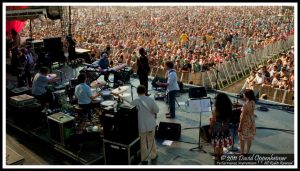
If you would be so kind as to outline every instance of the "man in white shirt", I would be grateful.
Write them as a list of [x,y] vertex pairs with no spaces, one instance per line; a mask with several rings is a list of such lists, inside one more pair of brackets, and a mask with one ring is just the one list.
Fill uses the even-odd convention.
[[156,118],[156,114],[160,111],[159,110],[158,106],[153,99],[147,96],[146,95],[146,90],[145,86],[141,85],[140,84],[137,88],[138,98],[137,98],[131,102],[131,105],[133,105],[137,107],[138,111],[138,122],[139,134],[141,141],[141,156],[142,164],[146,164],[148,163],[147,159],[149,155],[152,161],[156,159],[157,157],[157,153],[155,139]]
[[264,82],[265,76],[263,75],[261,70],[260,69],[257,73],[257,74],[254,80],[253,81],[254,87],[253,85],[255,95],[258,95],[259,91],[260,92],[262,85]]
[[158,81],[157,84],[158,86],[167,87],[168,99],[169,108],[170,112],[166,114],[166,118],[175,118],[175,99],[176,91],[180,90],[177,81],[177,75],[175,70],[173,69],[174,65],[172,61],[167,61],[166,63],[167,71],[168,75],[167,73],[168,80],[167,78],[167,83],[162,83]]

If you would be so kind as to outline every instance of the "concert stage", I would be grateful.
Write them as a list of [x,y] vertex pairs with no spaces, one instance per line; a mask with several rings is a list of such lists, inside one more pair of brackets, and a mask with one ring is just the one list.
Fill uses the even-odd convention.
[[[178,103],[176,103],[176,119],[166,119],[164,114],[168,112],[166,103],[163,101],[156,101],[160,110],[157,116],[157,125],[161,122],[181,123],[181,136],[177,141],[173,141],[171,145],[163,145],[164,139],[156,138],[158,157],[156,161],[148,164],[157,165],[179,165],[176,167],[193,166],[214,165],[214,160],[212,159],[213,149],[210,143],[206,142],[202,136],[201,143],[205,152],[201,151],[190,151],[191,148],[197,147],[198,143],[200,113],[190,113],[187,104],[189,100],[188,90],[189,88],[186,84],[184,87],[186,91],[182,93],[178,93],[176,98]],[[293,108],[284,105],[262,100],[258,100],[255,111],[257,132],[251,148],[251,153],[260,154],[294,154],[295,121],[295,117]],[[32,130],[25,130],[26,133],[25,136],[35,137],[45,142],[50,142],[44,147],[54,149],[58,152],[66,156],[73,159],[79,163],[88,165],[93,164],[99,165],[99,167],[103,167],[103,143],[100,138],[98,139],[91,135],[92,139],[82,143],[82,150],[76,149],[69,149],[51,140],[48,135],[47,126]],[[82,67],[73,69],[67,66],[58,69],[63,72],[65,76],[61,82],[67,82],[69,79],[77,76]],[[139,84],[138,79],[132,78],[130,80],[131,85],[127,84],[130,88],[125,93],[131,94],[132,89],[133,98],[137,98],[136,88]],[[211,112],[202,112],[201,119],[201,126],[208,125]],[[6,119],[7,129],[18,128],[21,132],[24,129],[15,124],[8,116]],[[25,158],[24,165],[35,165],[32,161],[26,159],[26,152],[18,151]],[[211,90],[207,90],[207,94],[214,104],[215,91]],[[157,91],[152,88],[150,78],[149,83],[150,96],[152,99]],[[239,148],[239,143],[237,135],[235,133],[234,147]],[[237,100],[234,94],[227,93],[233,102]],[[258,110],[263,106],[267,107],[269,111],[262,111]],[[245,104],[244,100],[238,98],[239,104]],[[237,153],[239,152],[231,152],[229,147],[227,154]],[[56,163],[45,163],[45,165],[53,165]],[[99,80],[103,80],[103,76],[100,76]],[[48,154],[40,154],[41,157]],[[232,134],[235,130],[231,129]],[[8,77],[7,80],[12,79]],[[110,80],[113,75],[111,74]]]

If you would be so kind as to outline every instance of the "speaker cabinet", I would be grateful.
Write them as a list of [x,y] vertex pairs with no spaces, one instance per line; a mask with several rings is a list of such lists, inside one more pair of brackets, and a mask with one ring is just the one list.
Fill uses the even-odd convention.
[[47,117],[48,119],[49,132],[51,139],[60,144],[65,146],[66,145],[68,140],[75,132],[75,118],[73,117],[60,112],[51,115]]
[[46,52],[61,51],[62,49],[62,44],[61,37],[54,37],[50,38],[45,38],[43,39],[44,45],[44,49]]
[[138,129],[138,112],[136,107],[134,106],[121,104],[118,108],[117,106],[117,110],[116,112],[114,108],[110,108],[108,107],[103,109],[103,123],[104,139],[120,143],[127,144],[131,142],[139,136]]
[[141,159],[140,140],[140,138],[139,137],[135,139],[135,140],[128,144],[124,144],[118,143],[104,139],[103,140],[104,156],[105,164],[108,165],[136,165],[140,163]]
[[207,97],[207,93],[205,87],[192,87],[190,88],[189,89],[189,98],[196,98]]
[[178,140],[180,138],[181,134],[181,124],[175,123],[164,122],[160,122],[158,128],[157,132],[156,134],[158,138],[170,140]]

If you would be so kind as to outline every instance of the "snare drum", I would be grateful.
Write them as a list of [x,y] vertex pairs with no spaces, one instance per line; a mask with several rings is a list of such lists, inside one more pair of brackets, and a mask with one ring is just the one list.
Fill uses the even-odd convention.
[[117,103],[117,101],[111,100],[107,100],[102,102],[101,101],[101,105],[103,108],[108,107],[115,107]]

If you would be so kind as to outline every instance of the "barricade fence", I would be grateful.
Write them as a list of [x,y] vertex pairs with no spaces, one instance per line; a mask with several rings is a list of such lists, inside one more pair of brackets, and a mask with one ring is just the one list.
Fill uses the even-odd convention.
[[[183,72],[177,71],[178,80],[179,80],[185,84],[191,84],[200,86],[209,87],[214,89],[218,86],[218,89],[223,89],[229,86],[234,84],[235,82],[245,78],[249,76],[251,67],[259,68],[258,65],[265,64],[268,59],[275,58],[275,56],[279,57],[278,54],[287,50],[294,44],[294,37],[290,36],[287,40],[281,40],[267,45],[263,48],[257,48],[253,54],[246,54],[245,57],[237,58],[235,60],[225,61],[222,63],[217,63],[214,67],[207,71],[191,72]],[[285,97],[290,97],[287,92],[282,93],[280,89],[276,89],[275,93],[273,93],[271,100],[279,102],[293,104],[293,100],[287,99]],[[151,76],[153,77],[157,76],[164,77],[166,70],[159,68],[155,67],[151,67]],[[260,91],[261,87],[257,90]]]

